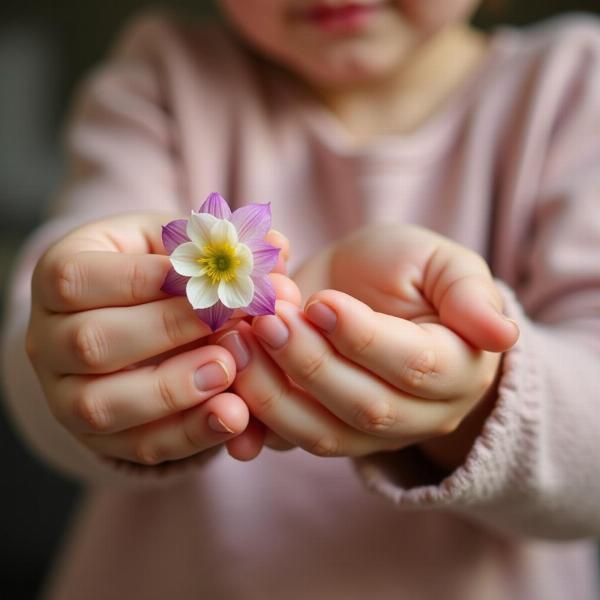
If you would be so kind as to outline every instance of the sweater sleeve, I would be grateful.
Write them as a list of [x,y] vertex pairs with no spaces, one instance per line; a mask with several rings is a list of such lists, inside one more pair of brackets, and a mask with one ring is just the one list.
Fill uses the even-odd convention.
[[505,353],[496,404],[463,464],[447,476],[439,476],[414,449],[392,453],[381,453],[355,460],[355,468],[368,487],[402,508],[443,509],[470,517],[510,535],[558,539],[600,536],[600,463],[598,459],[600,372],[600,27],[585,28],[587,38],[577,84],[571,88],[549,143],[527,243],[523,243],[519,268],[522,275],[512,289],[501,281],[497,282],[505,301],[505,313],[519,323],[521,335],[515,347]]
[[187,207],[177,167],[177,142],[166,90],[163,82],[168,65],[164,64],[165,46],[172,44],[173,30],[160,17],[144,16],[125,29],[108,61],[85,82],[77,97],[67,130],[68,176],[52,208],[52,218],[29,237],[21,251],[13,269],[1,339],[2,378],[8,411],[17,429],[40,458],[68,476],[91,483],[164,484],[185,475],[217,450],[199,454],[189,459],[152,467],[102,459],[78,443],[51,415],[41,388],[25,351],[25,338],[31,302],[30,282],[35,265],[45,250],[67,232],[86,222],[124,211],[152,211],[180,213]]

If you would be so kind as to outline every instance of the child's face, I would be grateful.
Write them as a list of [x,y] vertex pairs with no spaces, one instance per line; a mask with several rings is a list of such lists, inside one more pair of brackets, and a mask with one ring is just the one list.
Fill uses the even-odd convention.
[[481,0],[220,0],[221,5],[233,24],[250,43],[272,59],[282,64],[317,86],[352,86],[366,81],[385,77],[405,62],[420,42],[446,26],[467,20]]

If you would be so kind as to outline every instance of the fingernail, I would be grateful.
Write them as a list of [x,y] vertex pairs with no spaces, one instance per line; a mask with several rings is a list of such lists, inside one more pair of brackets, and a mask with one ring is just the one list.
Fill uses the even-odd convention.
[[282,320],[277,315],[267,315],[256,320],[253,325],[253,329],[256,335],[263,341],[274,349],[280,349],[285,345],[289,337],[289,330]]
[[250,354],[247,346],[241,336],[237,331],[233,330],[226,333],[224,335],[217,339],[216,343],[228,350],[233,357],[236,364],[237,371],[240,371],[247,366],[250,360]]
[[221,433],[234,433],[234,430],[230,429],[225,423],[214,414],[211,413],[208,417],[208,424],[210,428],[214,431]]
[[194,377],[194,381],[197,388],[201,391],[209,391],[217,388],[226,386],[229,382],[229,374],[224,364],[219,361],[215,361],[206,364],[196,370]]
[[309,321],[328,333],[332,333],[335,328],[337,321],[337,315],[329,306],[319,301],[314,301],[305,308],[305,314]]

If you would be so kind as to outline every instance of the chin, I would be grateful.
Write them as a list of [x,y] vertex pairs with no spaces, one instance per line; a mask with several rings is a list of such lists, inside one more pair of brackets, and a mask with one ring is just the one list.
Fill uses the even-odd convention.
[[307,39],[302,39],[293,50],[282,51],[279,58],[309,83],[327,87],[353,86],[384,79],[399,70],[421,41],[420,33],[407,27],[399,27],[389,31],[384,31],[376,35],[355,36],[350,38],[330,39],[326,40],[315,39],[313,44],[309,44]]
[[327,57],[322,57],[320,61],[298,64],[295,70],[306,80],[321,87],[351,87],[384,79],[400,67],[403,61],[402,53],[393,55],[385,53],[342,53]]

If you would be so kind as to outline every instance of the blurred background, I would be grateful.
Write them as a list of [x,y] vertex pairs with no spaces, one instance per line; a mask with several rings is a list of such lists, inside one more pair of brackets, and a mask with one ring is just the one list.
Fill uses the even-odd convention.
[[[0,310],[3,306],[7,282],[14,257],[27,234],[41,222],[61,174],[60,128],[74,87],[82,75],[101,58],[123,22],[134,13],[154,4],[140,0],[1,0],[0,5]],[[62,479],[34,459],[13,432],[4,410],[0,410],[0,599],[33,599],[56,552],[79,492],[76,484]],[[600,14],[600,2],[596,0],[569,1],[565,0],[491,0],[488,9],[477,14],[474,20],[478,26],[488,29],[498,23],[524,26],[562,12],[582,11]],[[218,15],[208,0],[172,0],[169,5],[195,17],[215,19]]]

